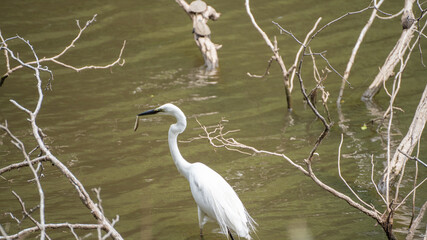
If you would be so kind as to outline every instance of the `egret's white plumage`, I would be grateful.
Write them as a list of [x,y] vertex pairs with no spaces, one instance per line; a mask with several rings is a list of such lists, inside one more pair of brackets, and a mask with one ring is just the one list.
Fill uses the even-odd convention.
[[141,113],[137,116],[160,113],[173,116],[177,119],[177,123],[170,125],[168,136],[168,141],[171,154],[178,171],[189,181],[190,186],[193,197],[198,207],[199,226],[202,235],[203,225],[207,222],[209,218],[217,221],[221,229],[224,234],[230,234],[229,230],[233,230],[240,237],[251,239],[250,233],[254,231],[256,223],[250,216],[234,190],[219,174],[204,164],[199,162],[193,163],[187,162],[181,155],[177,145],[177,136],[184,131],[186,127],[186,118],[184,114],[179,108],[172,104],[165,104],[155,109]]

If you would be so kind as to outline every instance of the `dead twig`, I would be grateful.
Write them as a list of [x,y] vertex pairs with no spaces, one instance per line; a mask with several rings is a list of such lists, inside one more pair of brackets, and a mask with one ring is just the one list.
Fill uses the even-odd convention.
[[[62,51],[54,56],[50,57],[44,57],[34,61],[25,62],[25,64],[20,63],[20,64],[10,69],[9,57],[6,42],[17,38],[4,39],[0,31],[0,38],[2,41],[2,46],[0,46],[0,50],[3,49],[5,53],[7,68],[7,72],[1,77],[0,84],[1,87],[7,77],[14,72],[24,67],[28,67],[28,65],[38,65],[45,62],[52,62],[59,65],[73,70],[77,72],[90,69],[105,69],[110,68],[116,65],[123,66],[125,61],[122,57],[123,52],[126,44],[126,39],[123,43],[122,47],[116,60],[109,64],[103,65],[91,65],[80,67],[76,67],[65,63],[59,60],[58,59],[67,53],[71,48],[75,47],[75,43],[79,40],[84,31],[96,20],[97,13],[92,18],[92,19],[87,21],[85,25],[81,27],[79,22],[77,19],[76,21],[79,31],[76,36],[71,42],[70,44],[65,47]],[[53,75],[50,71],[51,75],[52,80],[53,79]]]
[[347,64],[346,70],[344,72],[344,77],[343,75],[340,91],[337,100],[337,104],[341,103],[346,83],[348,83],[348,79],[358,51],[366,35],[366,34],[373,23],[373,22],[377,16],[377,13],[378,9],[384,1],[385,0],[380,0],[379,2],[374,4],[374,8],[368,21],[364,27],[361,31],[358,39],[356,42],[355,46],[353,48],[352,53]]
[[412,160],[416,161],[420,163],[425,167],[427,167],[427,164],[418,158],[414,156],[411,156],[402,151],[403,150],[398,149],[399,152],[409,159]]
[[268,64],[268,65],[266,69],[264,74],[262,75],[258,75],[252,74],[248,72],[247,71],[247,75],[250,77],[257,78],[263,78],[267,75],[269,75],[269,70],[271,66],[272,61],[275,60],[275,57],[273,56],[269,59]]
[[[31,216],[31,212],[26,211],[25,204],[16,192],[12,192],[20,203],[23,210],[24,215],[30,219],[36,226],[27,228],[16,234],[9,235],[8,238],[14,239],[19,238],[30,232],[40,231],[40,240],[50,239],[46,232],[47,228],[53,229],[66,227],[74,229],[80,226],[84,229],[100,229],[108,233],[114,239],[123,239],[114,226],[118,219],[112,224],[105,216],[100,205],[101,200],[98,194],[99,204],[95,204],[91,198],[83,185],[71,172],[66,166],[51,153],[44,141],[44,135],[37,123],[37,118],[42,106],[44,96],[42,86],[42,80],[40,74],[42,71],[46,71],[53,75],[51,71],[46,67],[42,66],[41,62],[46,61],[46,58],[41,59],[39,58],[30,42],[17,35],[18,36],[12,38],[23,42],[27,45],[35,60],[31,62],[25,62],[19,58],[19,55],[14,53],[5,43],[11,39],[4,40],[0,47],[7,52],[8,56],[19,64],[21,68],[25,67],[33,71],[36,81],[37,101],[32,111],[11,98],[10,102],[14,105],[28,115],[28,119],[32,135],[38,147],[34,148],[28,154],[22,141],[11,132],[6,123],[0,125],[0,129],[6,132],[12,142],[22,153],[26,163],[16,163],[0,169],[0,174],[4,172],[23,167],[28,166],[33,174],[39,194],[39,207],[32,210],[39,209],[39,216],[40,220],[37,220]],[[42,161],[50,161],[69,181],[75,188],[83,204],[87,207],[98,222],[96,225],[56,224],[46,224],[44,211],[45,213],[44,193],[39,179],[42,175],[43,166],[41,164]],[[81,28],[79,24],[80,33],[72,42],[71,47],[83,31],[95,19],[95,15],[92,20],[86,23],[85,27]],[[40,149],[42,155],[33,159],[30,158],[30,154],[36,149]],[[62,56],[70,47],[66,47],[57,57]],[[19,223],[21,222],[9,212],[9,215]],[[36,163],[39,164],[36,170],[33,165]],[[124,45],[120,52],[119,60],[123,51]],[[91,68],[90,65],[81,69]],[[119,63],[118,59],[115,63]]]
[[[54,224],[46,224],[45,227],[47,229],[64,229],[66,228],[71,229],[75,229],[92,230],[100,228],[102,229],[104,227],[100,224],[81,224],[61,223],[56,223]],[[0,240],[19,239],[20,239],[28,234],[33,233],[39,231],[38,227],[30,227],[25,229],[24,229],[19,232],[15,234],[10,235],[6,237],[4,236],[0,236]]]
[[249,0],[245,0],[245,3],[246,11],[252,23],[256,30],[260,33],[267,45],[271,50],[273,54],[273,55],[270,60],[273,59],[278,63],[282,73],[285,91],[287,103],[287,108],[288,110],[292,110],[292,103],[291,92],[292,92],[290,87],[289,76],[290,72],[286,67],[284,62],[281,56],[280,55],[279,50],[277,46],[277,40],[275,37],[274,43],[270,40],[267,34],[260,28],[255,19],[251,11],[250,7]]
[[102,205],[102,200],[100,196],[101,189],[100,187],[98,188],[92,188],[92,191],[95,192],[98,200],[98,204],[97,205],[102,213],[104,214],[104,211]]
[[[354,201],[346,195],[332,188],[318,179],[312,170],[311,165],[311,161],[305,161],[307,164],[307,169],[302,166],[291,159],[284,154],[264,150],[260,150],[254,147],[250,146],[244,144],[239,142],[233,138],[228,137],[226,138],[226,134],[222,133],[225,127],[220,123],[215,127],[213,131],[208,131],[206,126],[202,125],[198,120],[196,120],[206,135],[200,138],[208,139],[212,146],[217,147],[223,147],[229,150],[245,153],[243,154],[251,154],[250,152],[257,154],[265,154],[280,157],[284,159],[294,167],[300,171],[305,175],[309,177],[318,185],[325,190],[342,199],[346,201],[350,205],[358,209],[369,216],[373,217],[375,219],[380,219],[381,216],[375,211],[368,209]],[[225,133],[229,133],[233,131],[228,131]],[[220,142],[218,144],[214,142]]]
[[[21,168],[25,166],[28,166],[28,162],[27,161],[23,161],[23,162],[11,164],[7,166],[0,169],[0,175],[2,175],[4,173],[12,170]],[[31,160],[30,159],[30,163],[33,165],[40,162],[47,161],[49,161],[48,160],[47,156],[41,156]],[[0,125],[0,129],[3,129],[4,126]]]
[[290,91],[294,90],[293,89],[293,84],[294,78],[296,74],[296,67],[301,54],[308,41],[309,38],[313,33],[317,27],[320,22],[322,18],[320,16],[313,27],[306,35],[304,42],[300,42],[291,32],[286,30],[281,26],[277,23],[273,21],[273,25],[274,23],[279,29],[279,30],[284,32],[288,34],[292,37],[301,45],[295,57],[295,61],[294,62],[292,71],[290,70],[287,72],[291,72],[291,76],[289,81],[290,83]]
[[[40,238],[42,238],[41,239],[46,237],[45,229],[45,225],[43,220],[43,222],[39,223],[38,221],[33,218],[29,212],[27,212],[24,201],[20,198],[20,197],[16,192],[12,191],[12,193],[18,200],[21,206],[24,217],[23,219],[26,217],[30,219],[37,227],[41,232],[42,234]],[[19,221],[22,222],[22,221],[23,220]],[[43,219],[44,221],[44,217]]]

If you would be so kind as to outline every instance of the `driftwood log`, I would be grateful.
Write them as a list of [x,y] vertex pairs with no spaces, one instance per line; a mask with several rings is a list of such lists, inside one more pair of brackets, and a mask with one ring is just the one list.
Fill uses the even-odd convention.
[[417,30],[416,24],[413,24],[415,20],[414,17],[413,11],[412,11],[415,0],[405,0],[405,3],[403,11],[401,20],[402,28],[403,29],[401,35],[396,44],[392,50],[389,54],[383,65],[374,80],[368,88],[362,95],[362,100],[371,100],[379,91],[383,85],[384,82],[394,75],[394,70],[396,66],[399,62],[401,58],[407,50],[414,35]]
[[[223,45],[214,44],[211,40],[211,33],[209,28],[207,24],[208,20],[217,20],[221,14],[217,12],[213,7],[207,6],[202,0],[196,0],[189,4],[184,0],[175,0],[184,10],[188,15],[193,23],[193,31],[194,39],[202,54],[205,62],[205,66],[206,66],[208,70],[212,70],[218,67],[219,63],[217,52]],[[196,7],[205,6],[206,7],[199,11]]]

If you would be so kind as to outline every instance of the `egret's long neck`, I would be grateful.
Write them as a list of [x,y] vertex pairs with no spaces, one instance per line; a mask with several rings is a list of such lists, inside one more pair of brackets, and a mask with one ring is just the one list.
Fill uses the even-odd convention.
[[183,113],[182,115],[176,116],[177,120],[177,123],[170,126],[168,136],[168,141],[171,154],[174,162],[179,172],[188,179],[188,170],[191,164],[184,159],[181,154],[178,147],[177,143],[177,139],[178,135],[184,131],[186,127],[186,119]]

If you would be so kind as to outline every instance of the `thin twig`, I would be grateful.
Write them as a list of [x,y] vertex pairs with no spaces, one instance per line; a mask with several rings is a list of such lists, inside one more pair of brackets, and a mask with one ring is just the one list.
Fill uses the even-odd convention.
[[[31,64],[23,62],[13,51],[8,48],[4,48],[4,43],[2,47],[7,51],[11,58],[18,62],[21,67],[26,67],[34,71],[34,75],[37,81],[36,88],[38,96],[35,108],[31,111],[26,108],[17,102],[13,100],[10,101],[21,110],[29,115],[29,121],[31,125],[32,134],[38,145],[40,150],[44,154],[41,158],[36,158],[39,162],[43,159],[48,159],[65,176],[76,189],[81,200],[86,207],[91,210],[91,214],[98,220],[99,224],[95,229],[101,229],[110,233],[112,238],[117,239],[123,239],[120,234],[103,214],[98,206],[92,200],[81,182],[71,173],[67,167],[52,154],[46,145],[43,139],[44,135],[38,126],[36,120],[41,108],[44,97],[42,86],[42,80],[40,77],[40,71],[51,71],[46,68],[41,66],[40,63],[43,59],[39,59],[32,45],[26,40],[19,36],[17,36],[12,39],[21,40],[29,47],[36,61]],[[0,129],[4,130],[11,138],[14,145],[21,150],[23,155],[35,178],[40,199],[40,215],[39,213],[40,222],[37,222],[27,211],[26,214],[36,225],[40,232],[40,239],[50,239],[45,231],[46,227],[51,227],[54,225],[45,224],[44,205],[44,194],[39,179],[39,175],[33,166],[33,162],[30,158],[26,151],[23,143],[15,136],[11,132],[7,127],[7,123],[4,125],[0,125]],[[21,231],[21,233],[34,228],[29,228]],[[120,52],[120,57],[123,51],[124,45]],[[25,208],[21,199],[20,201],[21,205]],[[119,60],[116,61],[118,64]],[[19,200],[20,198],[16,195]]]
[[[307,163],[308,170],[299,164],[295,162],[284,154],[263,150],[258,149],[241,143],[232,138],[224,138],[225,134],[222,134],[223,128],[221,122],[216,126],[214,131],[209,132],[205,126],[203,126],[196,118],[196,120],[200,126],[204,131],[206,135],[204,138],[207,138],[214,147],[224,147],[230,150],[238,151],[236,149],[238,148],[251,151],[257,154],[265,154],[279,157],[283,158],[293,166],[299,170],[305,175],[310,177],[315,183],[323,189],[331,193],[335,196],[346,201],[350,205],[358,209],[362,212],[375,219],[380,222],[380,215],[375,211],[368,209],[361,205],[356,202],[346,195],[332,188],[321,181],[317,177],[312,171],[311,167],[311,163]],[[218,141],[222,144],[219,145],[215,144],[214,141]],[[212,134],[218,134],[213,136]],[[247,154],[251,153],[245,152]]]
[[378,18],[383,20],[387,20],[397,17],[403,13],[404,9],[403,7],[399,12],[398,12],[394,14],[390,14],[386,13],[381,10],[377,8],[374,9],[381,13],[387,16],[379,16],[377,13],[376,17],[378,17]]
[[98,200],[98,206],[101,212],[104,214],[104,211],[102,205],[102,200],[100,196],[101,189],[100,187],[98,188],[92,188],[92,191],[95,192]]
[[296,67],[301,54],[308,41],[308,40],[311,35],[315,30],[320,22],[322,18],[320,17],[319,17],[312,28],[306,35],[304,42],[301,43],[291,32],[286,30],[281,26],[277,23],[273,21],[273,25],[274,23],[279,29],[279,30],[284,32],[290,35],[291,36],[301,45],[295,57],[295,61],[294,61],[292,73],[289,81],[290,83],[290,91],[294,90],[293,89],[293,82],[296,72]]
[[342,99],[344,90],[346,83],[350,84],[348,81],[349,76],[353,65],[357,54],[361,44],[366,35],[367,32],[371,26],[377,14],[377,10],[383,2],[385,0],[381,0],[377,3],[375,3],[375,7],[368,21],[360,33],[355,45],[353,48],[352,53],[347,64],[346,70],[344,72],[344,77],[343,75],[340,91],[337,100],[337,104],[341,104],[340,103]]
[[277,40],[275,37],[275,41],[274,45],[267,35],[259,26],[256,22],[250,8],[249,0],[245,0],[245,3],[246,11],[250,18],[253,25],[256,29],[261,35],[266,43],[270,48],[273,54],[273,57],[276,61],[281,69],[285,91],[287,103],[287,108],[290,112],[292,109],[292,100],[291,95],[292,91],[290,87],[289,76],[290,69],[288,71],[283,60],[279,53],[279,50],[277,46]]
[[[9,165],[0,169],[0,175],[4,173],[12,170],[21,168],[25,166],[28,166],[28,162],[27,161],[23,161],[23,162],[12,164]],[[45,156],[38,157],[34,159],[30,160],[30,162],[31,164],[35,164],[39,162],[46,161],[50,160],[44,155]],[[1,124],[0,126],[1,128]]]
[[[111,220],[113,221],[111,223],[113,227],[117,222],[118,222],[120,218],[119,219],[119,215],[116,215],[116,218]],[[110,237],[112,233],[111,231],[109,232],[102,237],[102,240],[104,240]]]
[[248,72],[247,71],[247,75],[250,77],[257,78],[263,78],[267,75],[269,75],[269,70],[271,66],[272,61],[275,60],[275,57],[273,56],[269,59],[267,67],[264,74],[262,75],[258,75],[252,74]]
[[[57,223],[53,224],[45,224],[45,228],[48,229],[57,229],[70,228],[77,229],[90,230],[94,229],[103,228],[103,226],[99,224],[81,224],[61,223]],[[0,236],[0,240],[13,239],[20,239],[28,234],[33,233],[39,231],[38,227],[31,227],[24,229],[19,232],[15,234],[9,235],[8,238],[4,237],[5,236]]]
[[420,163],[425,167],[427,167],[427,164],[423,162],[423,161],[418,158],[414,156],[411,156],[405,153],[399,149],[398,150],[399,152],[409,159],[412,160],[416,161]]
[[399,208],[401,205],[405,203],[408,197],[412,195],[413,192],[425,182],[427,181],[427,177],[425,178],[417,185],[404,197],[398,205],[394,208],[395,210]]
[[[313,64],[313,76],[317,84],[315,88],[311,91],[309,95],[312,100],[316,101],[315,96],[314,99],[312,94],[316,93],[319,88],[322,93],[322,104],[327,115],[328,121],[328,122],[332,122],[327,104],[327,103],[329,96],[329,92],[326,91],[324,86],[323,83],[326,79],[328,75],[329,72],[332,72],[327,68],[325,68],[326,72],[322,72],[324,73],[323,77],[321,77],[317,67],[316,62],[315,55],[311,54],[312,52],[310,47],[309,46],[309,51],[311,55]],[[315,106],[315,102],[313,102],[314,104]]]
[[95,15],[91,18],[93,19],[88,20],[83,28],[80,27],[79,20],[76,20],[76,23],[79,29],[79,31],[76,37],[72,40],[70,44],[64,48],[64,50],[55,56],[50,59],[56,59],[64,55],[70,48],[75,47],[75,44],[87,27],[92,24],[92,23],[96,21],[97,14],[93,14]]
[[75,232],[73,227],[71,226],[69,226],[70,230],[72,234],[75,238],[76,240],[80,240],[80,239],[76,233]]
[[373,186],[374,186],[377,193],[381,198],[383,200],[384,204],[386,204],[386,200],[381,193],[377,186],[376,182],[374,180],[374,159],[372,154],[371,157],[371,166],[372,164],[371,173],[371,182]]
[[[62,66],[73,70],[78,72],[89,69],[105,69],[110,68],[116,65],[123,66],[125,62],[125,60],[121,58],[126,44],[126,40],[124,41],[118,57],[116,60],[109,64],[105,65],[92,65],[80,67],[75,67],[58,60],[61,57],[67,53],[71,48],[75,47],[75,43],[79,40],[82,34],[87,28],[91,24],[96,21],[96,13],[91,20],[87,21],[84,27],[80,27],[78,20],[76,25],[79,27],[79,31],[75,38],[71,42],[68,46],[65,47],[63,51],[54,56],[50,57],[44,57],[37,60],[24,63],[20,62],[17,66],[11,69],[9,67],[6,73],[2,77],[1,83],[3,83],[4,79],[8,77],[12,73],[21,68],[30,66],[34,64],[38,64],[46,62],[52,62]],[[3,40],[3,35],[2,37],[0,31],[0,36],[3,41],[4,46],[6,42],[11,40],[16,39],[16,37],[10,38]],[[52,72],[47,70],[47,68],[40,68],[40,70],[46,70],[53,76]],[[7,47],[3,47],[7,52]],[[8,50],[9,54],[12,53]]]
[[122,57],[123,52],[126,45],[126,39],[123,43],[121,50],[120,50],[118,58],[113,62],[109,64],[105,65],[92,65],[80,67],[79,68],[62,62],[52,58],[51,61],[57,64],[76,71],[77,72],[90,69],[105,69],[110,68],[116,65],[123,66],[125,63],[125,61]]
[[27,217],[37,226],[40,231],[45,231],[44,226],[40,225],[42,224],[40,223],[31,216],[30,213],[27,212],[24,201],[21,198],[16,192],[12,191],[12,193],[18,200],[21,206],[23,214]]

